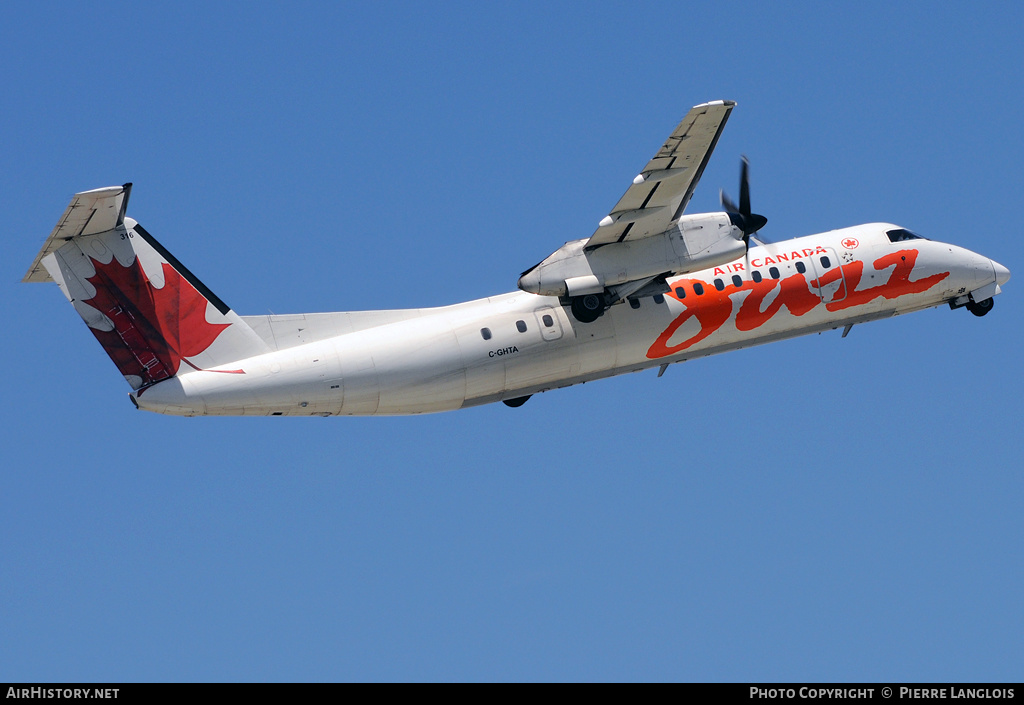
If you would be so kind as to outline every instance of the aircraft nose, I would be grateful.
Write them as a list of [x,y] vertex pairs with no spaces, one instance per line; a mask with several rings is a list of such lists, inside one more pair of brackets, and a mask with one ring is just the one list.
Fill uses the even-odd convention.
[[997,284],[1001,286],[1007,282],[1010,278],[1010,271],[1004,266],[992,260],[991,262],[994,270]]

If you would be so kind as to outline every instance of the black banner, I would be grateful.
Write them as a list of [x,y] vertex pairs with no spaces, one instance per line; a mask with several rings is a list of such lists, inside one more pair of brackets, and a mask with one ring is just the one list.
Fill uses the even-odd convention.
[[[1005,684],[936,684],[914,683],[809,684],[803,683],[768,684],[726,684],[693,683],[677,685],[694,696],[725,697],[749,701],[871,701],[948,700],[1018,701],[1024,692],[1019,683]],[[237,683],[233,684],[162,683],[108,684],[0,684],[5,703],[34,700],[113,701],[133,701],[152,698],[156,695],[171,695],[177,690],[181,696],[190,688],[205,688],[207,695],[212,695],[208,689],[213,685],[222,692],[229,687],[235,692],[248,687],[259,688],[259,692],[253,691],[254,697],[268,695],[266,684]],[[325,684],[279,684],[268,687],[287,687],[289,696],[297,695],[295,688],[322,688]]]

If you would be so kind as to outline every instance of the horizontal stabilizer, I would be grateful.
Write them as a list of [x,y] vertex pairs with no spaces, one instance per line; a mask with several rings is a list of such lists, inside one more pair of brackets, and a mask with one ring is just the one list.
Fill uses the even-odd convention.
[[41,262],[44,258],[75,237],[97,234],[112,230],[123,223],[132,185],[128,183],[122,186],[108,187],[82,192],[75,195],[41,249],[22,282],[45,282],[53,280]]

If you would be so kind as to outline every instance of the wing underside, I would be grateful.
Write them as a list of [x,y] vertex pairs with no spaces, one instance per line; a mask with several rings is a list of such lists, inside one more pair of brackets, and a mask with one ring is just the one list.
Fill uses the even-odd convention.
[[585,246],[589,249],[630,239],[638,239],[663,232],[682,214],[703,172],[735,103],[731,101],[715,101],[696,106],[690,110],[663,145],[635,179],[609,215],[604,218]]

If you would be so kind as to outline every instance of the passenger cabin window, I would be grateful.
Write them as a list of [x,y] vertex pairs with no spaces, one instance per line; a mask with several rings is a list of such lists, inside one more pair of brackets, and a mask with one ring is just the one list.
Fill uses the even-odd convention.
[[777,267],[772,266],[769,270],[769,273],[773,279],[779,280],[780,276],[780,273]]
[[639,299],[633,298],[629,298],[628,300],[631,307],[631,308],[635,309],[639,309],[641,304],[640,303]]
[[485,327],[480,330],[483,340],[490,340],[492,336],[490,329]]
[[743,286],[742,285],[742,278],[738,275],[733,275],[732,280],[733,284],[737,287]]
[[695,294],[699,296],[704,294],[704,290],[702,283],[694,283],[693,287]]
[[725,286],[724,282],[720,278],[716,278],[714,281],[714,285],[717,290],[720,291],[724,290]]
[[656,294],[652,297],[655,304],[663,304],[665,300],[663,295],[659,293],[660,294]]
[[527,326],[524,320],[519,320],[515,323],[517,328],[520,333],[525,333],[527,330]]
[[545,327],[553,327],[554,323],[552,316],[546,314],[542,316],[542,321]]
[[796,266],[797,271],[802,274],[806,272],[806,268],[805,264],[801,261],[797,261],[795,266]]
[[762,280],[762,276],[759,270],[754,270],[751,275],[752,278],[755,283],[760,283]]
[[686,293],[684,287],[680,286],[675,288],[675,293],[678,298],[681,299],[685,298]]
[[908,240],[925,239],[913,232],[905,229],[895,229],[893,230],[889,230],[886,234],[892,243],[899,242]]
[[830,259],[826,256],[822,256],[820,259],[821,264],[823,268],[827,269],[831,267]]

